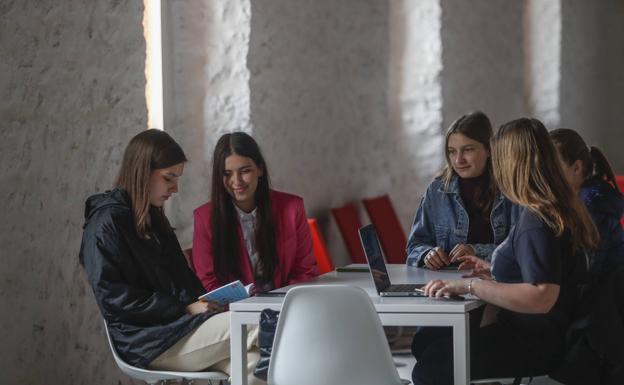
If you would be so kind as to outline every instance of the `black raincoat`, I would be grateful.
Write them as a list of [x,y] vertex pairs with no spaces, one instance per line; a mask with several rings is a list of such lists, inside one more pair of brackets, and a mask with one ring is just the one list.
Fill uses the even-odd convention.
[[140,238],[135,228],[130,198],[124,190],[116,189],[107,193],[94,195],[87,199],[85,211],[86,219],[79,258],[85,269],[87,277],[118,353],[129,364],[146,368],[150,362],[215,313],[209,312],[197,315],[189,315],[184,311],[187,305],[196,301],[198,296],[204,293],[202,285],[188,266],[176,237],[173,231],[163,232],[147,239]]

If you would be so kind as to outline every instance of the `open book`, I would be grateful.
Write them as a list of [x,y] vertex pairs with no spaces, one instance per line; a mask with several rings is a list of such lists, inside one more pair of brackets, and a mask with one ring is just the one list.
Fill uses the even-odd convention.
[[249,294],[253,287],[253,283],[245,286],[243,286],[240,280],[238,280],[222,286],[203,295],[198,298],[201,301],[216,301],[223,305],[241,300],[249,297]]

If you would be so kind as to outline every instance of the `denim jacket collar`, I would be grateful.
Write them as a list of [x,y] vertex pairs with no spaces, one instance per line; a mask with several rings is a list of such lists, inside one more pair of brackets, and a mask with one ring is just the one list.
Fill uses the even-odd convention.
[[[449,183],[448,188],[445,188],[445,184],[443,179],[441,179],[441,184],[438,190],[439,192],[447,194],[455,194],[459,196],[460,192],[459,187],[459,176],[454,173]],[[504,197],[502,193],[497,188],[496,195],[494,203],[492,207],[492,210],[496,209],[499,205],[503,203]]]
[[457,174],[453,174],[449,183],[448,187],[445,186],[445,183],[444,178],[440,178],[441,184],[438,190],[439,192],[449,194],[459,194],[459,177]]

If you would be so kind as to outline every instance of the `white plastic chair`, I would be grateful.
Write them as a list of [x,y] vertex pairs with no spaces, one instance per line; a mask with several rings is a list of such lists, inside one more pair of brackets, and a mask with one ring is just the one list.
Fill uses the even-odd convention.
[[106,323],[104,321],[104,329],[106,333],[107,339],[115,361],[120,370],[127,375],[132,378],[143,381],[149,384],[156,384],[162,381],[164,382],[168,380],[180,380],[185,379],[192,383],[193,380],[208,380],[209,384],[211,384],[215,381],[228,380],[229,377],[225,373],[217,371],[199,372],[189,372],[167,371],[151,370],[140,368],[130,365],[121,359],[117,353],[109,333]]
[[342,286],[297,286],[288,291],[279,318],[268,373],[268,385],[275,385],[399,385],[403,384],[394,365],[388,343],[378,315],[367,293],[358,287]]

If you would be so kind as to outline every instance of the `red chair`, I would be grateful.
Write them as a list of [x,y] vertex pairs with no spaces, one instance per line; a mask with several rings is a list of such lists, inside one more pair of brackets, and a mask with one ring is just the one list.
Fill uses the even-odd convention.
[[[620,191],[621,192],[624,194],[624,175],[616,175],[616,181]],[[621,219],[621,224],[624,229],[624,215]]]
[[620,190],[620,192],[624,193],[624,175],[616,175],[615,178],[616,178],[616,182]]
[[370,218],[377,231],[381,245],[388,263],[394,263],[401,264],[406,262],[406,248],[407,240],[388,195],[384,195],[379,197],[367,199],[363,199],[363,203]]
[[358,231],[362,226],[356,208],[353,203],[349,203],[341,207],[331,209],[332,214],[336,222],[349,254],[353,263],[366,263],[363,249],[359,238]]
[[334,265],[332,260],[329,254],[326,244],[323,237],[321,233],[317,222],[315,218],[308,218],[308,222],[311,234],[312,241],[313,245],[313,252],[315,256],[317,263],[318,268],[320,275],[334,270]]

